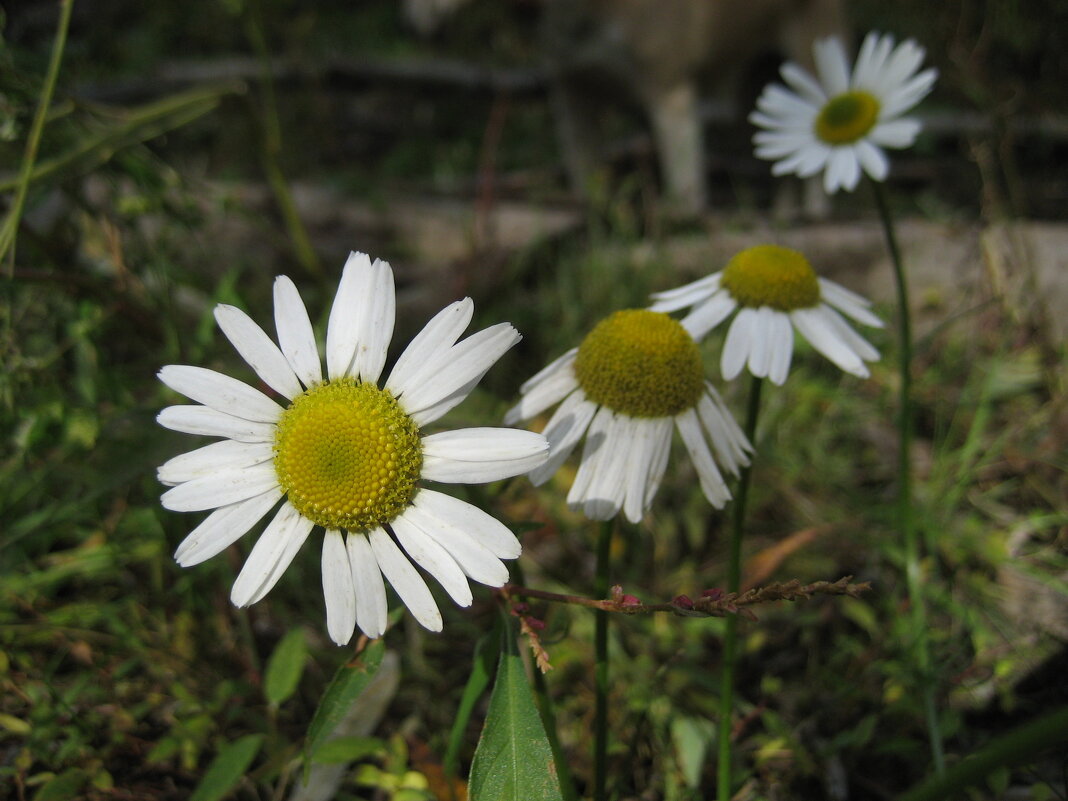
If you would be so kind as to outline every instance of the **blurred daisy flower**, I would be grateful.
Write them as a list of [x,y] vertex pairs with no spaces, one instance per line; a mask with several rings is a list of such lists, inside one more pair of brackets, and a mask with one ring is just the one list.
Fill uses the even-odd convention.
[[581,463],[566,501],[592,519],[609,520],[622,509],[629,521],[639,522],[658,489],[667,464],[673,429],[677,428],[695,466],[703,492],[712,505],[721,509],[731,497],[716,461],[734,475],[749,462],[750,445],[712,385],[705,381],[698,344],[675,319],[650,310],[623,310],[603,319],[583,341],[521,385],[522,400],[506,414],[506,424],[528,420],[559,403],[543,431],[550,444],[550,458],[529,475],[537,486],[547,481],[585,436]]
[[219,305],[214,312],[220,328],[258,377],[282,398],[281,404],[259,390],[226,375],[196,366],[170,365],[159,371],[162,382],[198,404],[166,407],[158,416],[159,424],[177,431],[223,439],[169,460],[158,471],[160,482],[173,486],[160,499],[166,509],[185,512],[215,510],[181,542],[174,556],[183,568],[197,564],[226,549],[281,503],[257,540],[233,586],[230,600],[242,607],[259,601],[273,588],[315,526],[323,528],[322,569],[328,632],[336,644],[348,643],[356,625],[371,638],[383,635],[388,617],[384,577],[421,625],[440,631],[443,619],[415,563],[436,579],[457,604],[467,607],[473,599],[467,578],[497,588],[509,579],[503,559],[515,559],[521,550],[518,540],[500,521],[461,500],[420,486],[420,481],[483,483],[527,472],[546,460],[549,446],[540,435],[508,429],[474,428],[424,435],[421,430],[462,401],[491,366],[521,338],[509,323],[500,323],[457,342],[473,317],[470,298],[451,304],[433,318],[400,356],[383,387],[378,386],[395,322],[395,287],[390,264],[353,252],[346,263],[328,321],[325,378],[308,313],[291,279],[280,275],[273,286],[277,345],[248,315],[233,306]]
[[681,324],[697,341],[737,311],[729,328],[721,356],[721,370],[725,379],[734,379],[747,364],[754,377],[766,377],[779,386],[785,382],[792,358],[794,328],[816,349],[844,371],[860,377],[870,375],[864,362],[878,360],[879,352],[852,329],[840,312],[867,326],[882,327],[884,323],[870,311],[871,302],[836,283],[817,276],[807,259],[796,250],[765,244],[737,253],[723,270],[682,287],[654,294],[651,309],[664,312],[693,307]]
[[791,61],[781,67],[781,75],[790,88],[777,84],[767,85],[757,102],[757,109],[748,117],[752,123],[767,130],[755,133],[756,156],[776,162],[772,169],[774,175],[795,174],[806,178],[823,171],[823,186],[828,193],[856,188],[861,169],[877,182],[886,179],[889,165],[883,148],[905,148],[912,145],[921,127],[917,120],[901,116],[918,104],[931,91],[938,72],[931,68],[918,73],[926,51],[911,39],[895,46],[893,36],[871,32],[864,41],[851,74],[842,43],[836,38],[823,39],[813,45],[819,80]]

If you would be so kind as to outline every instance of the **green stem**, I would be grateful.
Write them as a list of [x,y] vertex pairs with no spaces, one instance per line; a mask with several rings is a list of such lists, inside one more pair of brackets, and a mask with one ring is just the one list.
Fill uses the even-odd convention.
[[911,616],[912,644],[928,732],[928,738],[936,773],[941,776],[945,771],[942,736],[935,700],[929,651],[926,606],[921,584],[919,535],[913,518],[911,453],[914,436],[914,412],[912,400],[912,337],[909,299],[906,275],[885,191],[881,183],[871,181],[893,266],[898,304],[899,360],[899,448],[897,517],[904,543],[906,584]]
[[0,232],[0,261],[10,252],[8,277],[13,278],[15,245],[19,226],[43,130],[57,81],[73,6],[73,0],[60,0],[60,16],[45,80],[32,123],[20,169],[19,180],[12,206]]
[[[606,801],[607,752],[607,711],[609,666],[608,643],[608,613],[603,610],[595,610],[595,698],[594,737],[594,801]],[[601,598],[607,597],[609,590],[609,572],[610,550],[615,521],[609,520],[602,523],[597,540],[596,559],[595,596]]]
[[992,772],[999,767],[1030,762],[1044,749],[1054,749],[1068,743],[1068,707],[1063,707],[994,740],[978,752],[965,758],[943,774],[931,778],[899,797],[899,801],[939,801],[954,797],[967,787],[980,783]]
[[289,184],[280,165],[279,158],[282,151],[282,137],[270,58],[258,0],[252,0],[247,6],[246,29],[260,64],[260,82],[263,93],[263,108],[259,116],[262,129],[261,159],[266,175],[285,225],[297,260],[309,274],[319,277],[323,275],[322,269],[303,223],[300,218]]
[[[737,657],[737,615],[726,617],[722,664],[718,745],[717,782],[717,798],[721,801],[728,801],[732,796],[731,744],[735,665]],[[752,464],[742,469],[732,510],[732,524],[729,542],[727,583],[727,593],[739,592],[741,575],[741,543],[743,538],[747,500]],[[751,379],[745,426],[745,433],[750,442],[754,442],[763,380],[752,375]]]

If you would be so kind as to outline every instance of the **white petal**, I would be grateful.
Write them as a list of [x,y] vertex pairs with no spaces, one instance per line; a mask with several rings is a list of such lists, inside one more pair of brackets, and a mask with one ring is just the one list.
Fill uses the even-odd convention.
[[287,276],[277,276],[273,289],[275,325],[281,350],[296,375],[305,386],[309,387],[322,382],[322,367],[314,332],[305,306],[295,285]]
[[658,489],[666,470],[671,444],[671,435],[673,428],[673,422],[671,418],[665,418],[657,423],[665,430],[653,438],[654,447],[650,459],[650,466],[647,477],[643,501],[643,508],[648,509]]
[[385,631],[387,620],[387,604],[382,574],[366,534],[350,532],[346,537],[346,544],[356,597],[356,620],[359,627],[368,637],[374,639],[382,636]]
[[724,290],[718,292],[705,302],[693,309],[681,322],[682,327],[688,332],[693,339],[700,340],[723,321],[737,308],[737,304],[728,291]]
[[249,467],[271,460],[274,455],[273,443],[245,443],[232,440],[222,440],[185,453],[172,458],[157,469],[157,477],[161,483],[173,486],[188,481],[222,472]]
[[365,382],[377,384],[383,368],[395,323],[395,288],[392,270],[388,262],[376,259],[371,267],[371,282],[368,294],[362,301],[359,317],[355,354],[351,374],[358,376]]
[[530,419],[557,403],[577,388],[578,384],[572,366],[578,349],[573,349],[562,357],[556,360],[530,380],[524,383],[521,389],[522,396],[519,402],[506,413],[504,420],[506,425],[512,425],[521,421]]
[[811,103],[821,106],[827,101],[827,95],[823,88],[816,79],[798,65],[792,62],[785,62],[780,69],[780,74],[789,86]]
[[207,510],[239,502],[275,489],[279,486],[277,474],[272,464],[261,464],[246,468],[219,472],[215,474],[185,482],[170,489],[161,496],[161,504],[170,511],[186,512]]
[[722,270],[688,284],[676,288],[655,293],[651,296],[654,302],[648,309],[663,312],[672,311],[694,305],[709,298],[719,289],[722,275]]
[[351,252],[347,260],[331,310],[328,323],[326,350],[328,375],[331,380],[349,375],[355,354],[362,322],[361,313],[366,299],[372,291],[374,283],[370,260],[367,254]]
[[352,574],[343,537],[339,530],[326,530],[324,538],[321,562],[328,634],[337,645],[342,646],[349,642],[354,632],[356,620],[356,608],[355,591]]
[[241,356],[267,385],[285,397],[291,399],[301,392],[301,388],[296,376],[285,357],[268,335],[244,312],[232,306],[221,304],[215,308],[214,315],[220,328]]
[[756,309],[752,332],[752,341],[748,361],[748,366],[752,375],[762,378],[766,377],[771,357],[771,338],[774,332],[774,321],[776,316],[782,314],[766,306]]
[[157,422],[165,428],[189,434],[224,437],[242,442],[274,442],[276,428],[274,424],[256,422],[243,419],[201,405],[175,405],[163,409],[157,416]]
[[879,352],[866,340],[857,333],[841,315],[826,305],[823,309],[830,324],[839,337],[864,361],[875,361],[879,359]]
[[745,435],[713,386],[706,381],[706,393],[702,395],[697,408],[699,419],[704,427],[719,463],[735,476],[739,474],[740,468],[750,464],[748,454],[753,449]]
[[817,41],[814,46],[814,53],[821,84],[825,88],[828,95],[832,97],[845,92],[849,89],[850,76],[848,63],[842,43],[837,37],[831,37]]
[[517,538],[503,523],[479,508],[451,496],[425,488],[419,490],[413,499],[412,504],[414,508],[438,521],[463,531],[498,558],[505,559],[515,559],[521,554],[521,546]]
[[701,488],[709,502],[717,509],[722,508],[731,497],[724,481],[716,466],[696,413],[692,408],[674,417],[676,424],[697,471]]
[[915,140],[921,128],[919,121],[909,118],[904,118],[885,122],[879,122],[867,136],[870,141],[880,146],[900,149],[910,147]]
[[162,368],[157,375],[162,382],[172,389],[206,406],[242,419],[265,423],[275,423],[283,412],[282,407],[261,392],[234,378],[209,369],[186,365],[169,365]]
[[536,486],[543,484],[554,474],[568,457],[585,432],[597,409],[596,405],[586,399],[585,395],[581,390],[577,390],[564,399],[550,419],[544,430],[543,434],[550,444],[550,454],[546,462],[530,473],[530,480]]
[[281,490],[277,489],[234,504],[218,508],[188,534],[175,551],[174,558],[181,567],[189,567],[200,563],[220,553],[247,533],[277,502],[282,496]]
[[[602,407],[591,425],[579,470],[567,500],[572,507],[581,506],[585,515],[593,520],[608,520],[621,509],[625,492],[626,460],[624,452],[633,433],[631,429],[631,419]],[[598,431],[597,418],[605,413],[603,426]]]
[[627,469],[625,495],[623,509],[627,519],[633,523],[639,523],[644,514],[651,497],[647,495],[651,472],[657,467],[656,458],[663,446],[663,439],[670,441],[672,426],[670,418],[660,418],[636,421],[634,428],[635,440],[632,444]]
[[870,311],[871,302],[862,296],[828,279],[819,278],[821,299],[832,306],[861,323],[870,326],[880,328],[884,326],[884,322]]
[[464,399],[471,389],[501,356],[522,338],[510,323],[501,323],[476,333],[455,345],[444,355],[434,374],[425,378],[418,386],[409,386],[399,399],[403,408],[419,426],[423,426],[444,414]]
[[884,181],[888,174],[889,168],[889,162],[882,149],[874,145],[866,139],[862,139],[855,144],[854,151],[864,171],[875,181]]
[[824,189],[829,194],[833,194],[840,188],[845,188],[848,192],[854,189],[859,178],[859,166],[856,156],[851,147],[836,147],[831,150],[830,159],[824,177]]
[[398,398],[411,386],[419,386],[427,375],[431,375],[441,367],[441,356],[451,348],[470,323],[473,313],[473,302],[469,297],[445,307],[433,317],[411,341],[395,364],[385,386]]
[[601,456],[608,448],[607,435],[613,416],[612,412],[604,407],[598,407],[588,427],[578,470],[567,497],[568,504],[574,506],[580,505],[585,502],[587,490],[597,474],[597,465]]
[[793,329],[789,316],[782,313],[776,313],[772,319],[767,332],[768,338],[768,355],[767,374],[769,379],[775,384],[780,386],[785,382],[792,359],[793,345]]
[[[422,507],[414,505],[405,511],[404,516],[445,550],[456,562],[467,576],[480,583],[493,587],[503,586],[508,580],[508,570],[496,555],[467,531],[452,524],[449,519],[438,518],[425,503]],[[423,490],[420,495],[427,491]]]
[[376,528],[369,533],[370,544],[382,573],[389,582],[401,600],[413,615],[425,628],[436,632],[442,630],[442,618],[435,602],[425,582],[387,533],[381,528]]
[[244,607],[260,601],[273,587],[289,566],[313,527],[313,522],[305,518],[287,501],[265,529],[247,559],[234,584],[231,593],[231,601],[235,606]]
[[730,380],[738,375],[748,360],[755,333],[756,314],[752,308],[743,308],[738,314],[730,325],[721,356],[721,371],[725,379]]
[[484,483],[523,474],[539,466],[549,457],[549,443],[542,435],[527,431],[501,428],[470,428],[438,433],[422,438],[423,458],[422,478],[449,483]]
[[411,559],[435,578],[459,606],[464,607],[470,606],[473,598],[467,579],[461,568],[447,551],[403,514],[391,522],[390,526],[404,550]]
[[825,311],[827,307],[797,310],[791,313],[791,318],[795,326],[814,348],[843,370],[860,377],[867,377],[869,373],[859,356],[842,340],[831,324]]

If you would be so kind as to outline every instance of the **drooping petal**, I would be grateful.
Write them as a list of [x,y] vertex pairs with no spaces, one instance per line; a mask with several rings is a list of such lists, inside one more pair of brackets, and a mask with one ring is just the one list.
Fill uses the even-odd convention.
[[284,411],[278,404],[261,392],[234,378],[209,369],[187,365],[167,365],[161,369],[157,375],[162,382],[175,391],[206,406],[241,419],[264,423],[275,423]]
[[727,337],[724,344],[721,356],[721,371],[725,379],[730,380],[739,374],[748,360],[753,339],[756,334],[755,326],[756,318],[755,310],[748,308],[743,308],[737,315],[729,327]]
[[728,317],[737,307],[737,303],[727,291],[719,291],[705,302],[697,306],[685,317],[681,320],[681,324],[694,340],[700,340]]
[[597,409],[597,405],[589,401],[581,390],[576,390],[559,405],[542,432],[550,444],[550,454],[547,461],[530,473],[530,480],[536,486],[544,485],[568,457],[585,432]]
[[272,464],[261,464],[246,468],[229,470],[182,483],[166,491],[161,497],[161,504],[169,510],[182,512],[201,511],[229,505],[274,490],[279,486],[277,474]]
[[548,458],[549,444],[542,435],[527,431],[499,428],[471,428],[443,432],[422,438],[423,462],[422,477],[427,480],[451,483],[484,483],[523,474],[538,467]]
[[709,440],[719,463],[735,476],[739,475],[740,469],[750,463],[748,454],[752,451],[752,446],[721,398],[712,385],[706,381],[706,390],[699,402],[697,408],[698,416],[708,435]]
[[825,311],[826,307],[811,309],[802,309],[791,312],[791,319],[797,329],[813,347],[844,371],[862,377],[867,377],[869,373],[859,356],[842,340],[829,321]]
[[634,523],[640,522],[652,497],[647,492],[651,472],[658,467],[656,457],[664,447],[663,439],[670,441],[672,426],[670,418],[655,418],[634,421],[633,431],[635,436],[627,466],[626,484],[623,511],[628,520]]
[[314,332],[306,308],[298,291],[291,279],[283,275],[276,278],[273,289],[275,325],[280,348],[292,370],[306,388],[322,382],[322,367]]
[[285,357],[268,335],[243,311],[230,305],[220,304],[215,308],[214,315],[220,328],[240,355],[266,384],[288,399],[294,398],[301,390],[298,380]]
[[882,328],[884,325],[883,321],[870,311],[872,303],[862,296],[831,280],[819,278],[820,291],[822,300],[859,322],[872,327]]
[[785,382],[792,359],[793,345],[793,329],[789,317],[783,313],[776,313],[770,321],[766,334],[768,338],[768,352],[767,377],[775,384],[780,386]]
[[688,409],[675,417],[675,421],[685,446],[694,464],[702,491],[711,504],[718,509],[723,508],[731,496],[713,458],[703,432],[696,412],[692,409]]
[[577,348],[569,351],[541,371],[521,386],[521,397],[518,403],[507,412],[504,419],[505,425],[513,425],[518,422],[530,419],[559,402],[578,387],[578,382],[573,370],[573,364],[577,354]]
[[257,602],[267,595],[289,566],[313,527],[313,522],[305,518],[287,501],[264,530],[248,557],[233,586],[231,593],[231,601],[235,606],[244,607]]
[[328,634],[334,642],[341,647],[350,641],[355,629],[356,617],[356,598],[351,569],[342,533],[337,530],[326,530],[324,538],[321,563]]
[[423,579],[386,532],[381,528],[376,528],[369,533],[370,544],[382,573],[389,582],[406,607],[425,628],[432,631],[442,631],[442,619],[435,601]]

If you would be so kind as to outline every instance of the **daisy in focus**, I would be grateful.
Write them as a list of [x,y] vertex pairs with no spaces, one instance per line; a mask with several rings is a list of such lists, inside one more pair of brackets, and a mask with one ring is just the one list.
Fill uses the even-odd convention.
[[764,244],[737,253],[723,270],[682,287],[654,294],[651,309],[664,312],[693,307],[680,324],[697,341],[737,311],[729,328],[721,356],[721,372],[730,381],[747,365],[752,374],[781,386],[787,377],[793,354],[794,328],[817,350],[845,372],[864,378],[870,374],[864,362],[878,360],[879,352],[851,328],[842,313],[864,325],[881,328],[884,323],[870,311],[870,301],[832,281],[817,277],[807,258],[793,249]]
[[535,486],[546,482],[585,436],[580,466],[566,501],[592,519],[609,520],[622,509],[629,521],[639,522],[656,493],[667,465],[673,430],[677,428],[696,469],[704,496],[718,509],[731,498],[716,461],[734,475],[749,462],[750,445],[713,386],[705,380],[698,346],[689,333],[670,316],[647,310],[623,310],[601,321],[577,347],[568,351],[521,386],[522,399],[504,417],[507,424],[528,420],[559,403],[543,431],[551,446],[548,460],[529,474]]
[[384,577],[419,622],[429,630],[440,631],[443,618],[416,564],[436,579],[460,607],[473,601],[467,578],[497,588],[508,581],[504,560],[520,556],[520,542],[501,522],[468,503],[420,486],[420,482],[483,483],[524,473],[545,462],[549,445],[540,435],[510,429],[474,428],[424,435],[421,430],[465,399],[487,370],[521,338],[509,323],[500,323],[457,342],[473,316],[471,299],[454,302],[435,316],[401,354],[383,387],[378,386],[395,322],[395,288],[390,264],[353,252],[346,263],[328,321],[325,378],[309,316],[292,280],[280,275],[273,284],[277,344],[245,312],[220,304],[214,312],[219,327],[259,378],[282,398],[281,403],[237,379],[197,366],[169,365],[158,376],[169,387],[197,403],[167,407],[156,418],[166,429],[223,439],[175,457],[158,468],[159,481],[173,487],[160,498],[165,509],[186,512],[215,510],[180,543],[174,558],[186,568],[223,551],[278,506],[256,542],[232,588],[231,601],[240,608],[259,601],[274,587],[316,525],[323,529],[322,572],[329,635],[339,646],[350,641],[356,625],[370,638],[382,636],[388,619]]
[[757,156],[775,162],[772,169],[774,175],[796,174],[804,178],[823,171],[823,185],[829,195],[841,188],[852,191],[858,183],[861,169],[875,181],[884,181],[890,167],[883,148],[906,148],[912,145],[922,126],[917,120],[901,116],[918,104],[932,89],[938,72],[932,68],[918,73],[926,51],[911,39],[895,46],[893,37],[872,32],[865,38],[852,73],[841,42],[836,38],[821,39],[813,46],[819,80],[791,61],[782,66],[781,75],[790,88],[774,83],[766,86],[748,120],[765,130],[754,135]]

